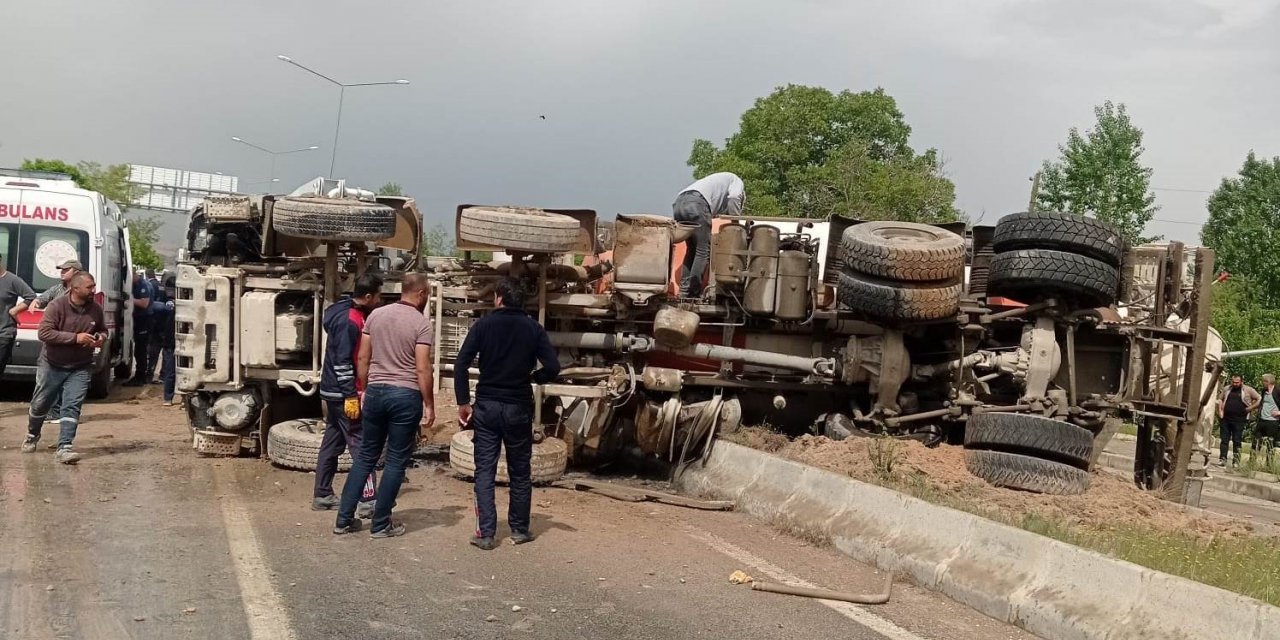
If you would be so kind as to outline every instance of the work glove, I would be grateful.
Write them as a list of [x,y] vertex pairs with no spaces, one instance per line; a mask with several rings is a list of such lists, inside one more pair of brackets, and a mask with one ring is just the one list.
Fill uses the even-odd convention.
[[358,420],[361,414],[360,401],[358,397],[350,397],[345,399],[344,404],[344,414],[351,420]]

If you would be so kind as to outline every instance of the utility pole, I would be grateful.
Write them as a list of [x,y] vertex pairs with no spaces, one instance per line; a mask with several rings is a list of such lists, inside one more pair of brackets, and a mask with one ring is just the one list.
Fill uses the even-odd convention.
[[1032,179],[1032,184],[1030,194],[1030,198],[1028,206],[1028,212],[1035,212],[1041,178],[1041,172],[1037,170]]

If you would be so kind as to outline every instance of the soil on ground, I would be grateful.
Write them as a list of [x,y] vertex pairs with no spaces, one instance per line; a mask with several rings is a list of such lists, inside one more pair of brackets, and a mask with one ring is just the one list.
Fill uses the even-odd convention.
[[1091,474],[1091,486],[1085,494],[1074,496],[1054,496],[992,486],[967,472],[962,447],[943,445],[930,449],[916,441],[892,440],[894,468],[885,471],[883,448],[880,464],[873,463],[872,447],[885,447],[884,440],[875,438],[854,438],[838,441],[818,436],[803,436],[793,441],[765,429],[746,428],[731,438],[736,442],[860,480],[918,494],[927,493],[922,497],[1012,523],[1032,517],[1098,530],[1132,527],[1151,528],[1170,533],[1186,533],[1206,540],[1226,536],[1247,536],[1258,532],[1247,522],[1166,501],[1151,493],[1140,490],[1130,481],[1112,473],[1096,471]]

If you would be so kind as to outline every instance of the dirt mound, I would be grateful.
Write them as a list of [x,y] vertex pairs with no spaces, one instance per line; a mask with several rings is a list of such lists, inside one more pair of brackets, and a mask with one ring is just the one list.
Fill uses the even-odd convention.
[[[966,471],[963,448],[946,445],[931,449],[917,442],[862,438],[834,441],[824,437],[804,436],[775,450],[780,456],[861,480],[894,488],[937,503],[980,513],[985,516],[1015,524],[1034,518],[1097,530],[1104,530],[1128,526],[1150,528],[1172,533],[1186,533],[1203,538],[1249,535],[1253,529],[1248,523],[1171,503],[1141,490],[1125,479],[1110,473],[1093,472],[1088,492],[1075,496],[1052,496],[991,486]],[[767,436],[751,436],[754,440],[774,444]]]

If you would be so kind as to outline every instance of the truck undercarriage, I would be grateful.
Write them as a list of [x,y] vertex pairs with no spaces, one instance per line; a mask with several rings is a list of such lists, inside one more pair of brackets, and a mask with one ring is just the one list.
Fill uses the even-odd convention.
[[[825,220],[738,218],[716,220],[706,289],[697,298],[678,298],[674,280],[691,229],[662,216],[620,215],[610,224],[598,223],[594,212],[461,205],[456,215],[459,257],[417,257],[420,218],[410,199],[371,199],[320,184],[327,197],[248,197],[198,206],[179,275],[178,370],[197,450],[233,454],[246,447],[285,465],[303,467],[320,404],[314,396],[323,352],[320,312],[367,269],[383,272],[392,296],[404,270],[427,271],[435,285],[428,311],[435,321],[437,382],[451,379],[458,349],[471,324],[493,308],[493,287],[500,278],[516,279],[527,292],[530,312],[546,327],[562,361],[561,380],[535,388],[537,438],[567,460],[548,466],[547,480],[569,465],[593,468],[623,460],[674,468],[704,456],[718,436],[750,424],[835,438],[890,436],[965,447],[969,470],[995,484],[1051,493],[1082,493],[1097,452],[1122,421],[1137,423],[1142,443],[1134,481],[1180,500],[1203,404],[1217,371],[1205,371],[1212,252],[1173,244],[1129,248],[1101,222],[1064,214],[1014,214],[993,228],[862,221],[835,216]],[[470,450],[465,431],[453,440],[460,457]],[[383,222],[374,233],[363,219],[376,209]],[[494,252],[495,261],[478,261],[481,252]]]

